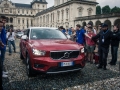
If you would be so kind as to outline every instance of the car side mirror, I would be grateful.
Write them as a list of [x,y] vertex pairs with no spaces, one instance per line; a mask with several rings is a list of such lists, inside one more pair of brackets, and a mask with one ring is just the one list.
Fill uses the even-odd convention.
[[27,39],[27,35],[22,35],[21,39],[26,40]]

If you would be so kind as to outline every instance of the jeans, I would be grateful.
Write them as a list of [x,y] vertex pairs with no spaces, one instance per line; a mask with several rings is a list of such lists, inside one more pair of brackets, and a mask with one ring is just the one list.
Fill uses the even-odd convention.
[[14,49],[15,52],[16,50],[15,42],[13,41],[8,40],[9,53],[12,53],[11,47],[11,43]]
[[106,67],[107,65],[107,60],[109,49],[110,48],[99,47],[99,62],[100,66],[102,66]]
[[111,64],[116,64],[117,60],[118,51],[118,47],[116,46],[111,46],[111,51],[112,57]]

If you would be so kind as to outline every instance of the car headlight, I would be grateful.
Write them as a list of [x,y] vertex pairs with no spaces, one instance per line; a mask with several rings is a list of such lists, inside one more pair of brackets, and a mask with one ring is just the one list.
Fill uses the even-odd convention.
[[83,47],[81,50],[81,53],[84,53],[85,51]]
[[45,56],[46,52],[41,50],[33,49],[33,54],[39,56]]

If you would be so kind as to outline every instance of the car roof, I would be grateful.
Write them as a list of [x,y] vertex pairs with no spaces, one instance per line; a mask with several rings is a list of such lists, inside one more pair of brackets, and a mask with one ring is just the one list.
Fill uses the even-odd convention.
[[49,27],[30,27],[30,29],[57,29],[59,28]]

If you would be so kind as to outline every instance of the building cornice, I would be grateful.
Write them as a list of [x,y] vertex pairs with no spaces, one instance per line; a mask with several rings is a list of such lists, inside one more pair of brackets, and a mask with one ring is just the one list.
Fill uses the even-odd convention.
[[19,15],[7,14],[0,14],[1,15],[9,16],[16,17],[30,17],[34,18],[36,16],[32,15]]
[[80,21],[89,20],[98,19],[109,18],[116,17],[120,17],[120,13],[109,13],[111,14],[106,14],[94,15],[81,17],[76,17],[74,21]]

